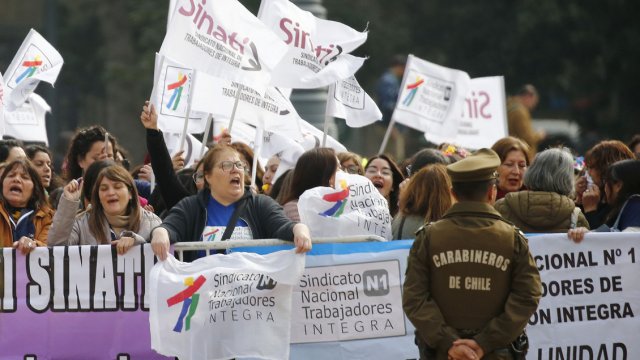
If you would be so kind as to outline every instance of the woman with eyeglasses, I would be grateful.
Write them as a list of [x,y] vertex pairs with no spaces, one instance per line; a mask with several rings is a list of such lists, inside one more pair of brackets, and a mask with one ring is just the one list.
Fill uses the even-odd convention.
[[530,154],[529,146],[524,142],[517,138],[508,136],[499,140],[492,146],[492,150],[496,152],[500,158],[501,164],[498,168],[498,182],[497,186],[498,190],[496,200],[502,199],[507,193],[519,191],[524,189],[524,176],[530,163],[529,152]]
[[362,158],[357,154],[350,152],[339,152],[337,156],[343,171],[348,172],[346,173],[353,174],[364,175],[364,169],[362,165]]
[[[640,160],[632,159],[627,159],[615,163],[609,167],[604,177],[604,190],[606,200],[610,207],[610,210],[605,219],[605,224],[595,230],[599,232],[605,232],[609,231],[616,232],[620,231],[625,232],[640,232]],[[584,234],[589,230],[585,228],[578,228],[569,230],[568,235],[573,241],[580,242],[584,238]]]
[[[240,154],[230,146],[218,144],[208,151],[202,161],[205,187],[195,195],[185,198],[170,210],[162,225],[154,230],[151,243],[154,254],[163,261],[168,255],[170,243],[185,242],[258,239],[277,238],[294,242],[298,252],[304,252],[311,249],[309,230],[306,225],[294,223],[285,216],[283,210],[274,200],[267,196],[253,193],[244,186],[245,171],[249,165],[240,160]],[[184,258],[190,262],[204,253],[186,253]]]
[[365,169],[365,177],[367,177],[377,189],[383,197],[387,200],[391,216],[395,216],[398,211],[399,187],[404,178],[396,163],[386,154],[380,154],[369,159]]

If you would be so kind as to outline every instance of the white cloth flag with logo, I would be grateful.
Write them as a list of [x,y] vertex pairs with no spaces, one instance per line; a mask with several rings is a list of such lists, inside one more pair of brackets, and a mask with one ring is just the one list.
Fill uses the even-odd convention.
[[24,103],[29,96],[35,89],[41,81],[49,82],[53,87],[64,62],[62,57],[56,49],[34,29],[31,29],[19,49],[4,75],[4,79],[8,92],[6,102],[7,111],[12,111]]
[[382,119],[382,114],[375,102],[364,90],[359,84],[354,76],[352,76],[331,85],[329,88],[327,103],[327,115],[345,119],[348,127],[360,127],[372,124],[376,121]]
[[180,0],[177,4],[161,48],[160,53],[197,70],[222,78],[256,86],[260,84],[267,85],[271,77],[271,71],[280,61],[287,49],[286,45],[267,27],[236,0],[212,1]]
[[288,0],[262,0],[258,15],[260,19],[288,45],[288,50],[280,63],[273,72],[271,85],[292,88],[313,88],[322,87],[352,76],[362,65],[365,59],[348,54],[365,42],[367,38],[367,33],[357,31],[341,23],[317,18],[310,12],[302,10]]
[[[184,167],[187,168],[195,164],[201,158],[200,154],[204,154],[209,149],[191,134],[187,134],[185,141],[184,152],[183,154],[185,161]],[[169,153],[173,156],[178,152],[182,135],[181,133],[171,133],[163,132],[163,136]]]
[[394,121],[415,129],[431,133],[446,139],[455,138],[457,131],[458,122],[466,96],[468,92],[470,79],[467,73],[459,70],[451,69],[425,61],[412,55],[409,55],[397,104],[392,117]]
[[471,79],[468,93],[463,106],[456,137],[447,139],[430,132],[425,133],[425,138],[434,143],[449,142],[472,149],[477,149],[485,147],[490,147],[498,140],[508,135],[507,126],[506,101],[504,87],[504,80],[502,76],[494,76]]
[[44,99],[37,94],[32,93],[24,103],[13,111],[5,113],[4,122],[4,128],[3,135],[9,135],[17,139],[25,141],[30,141],[41,142],[48,145],[48,139],[45,120],[46,114],[51,111],[51,108]]
[[[5,99],[5,94],[6,88],[4,83],[4,79],[2,78],[2,74],[0,71],[0,126],[4,126],[4,119]],[[0,134],[0,136],[2,135],[4,134]]]
[[[174,61],[166,56],[156,54],[156,70],[154,74],[155,82],[151,97],[151,102],[154,106],[158,115],[158,127],[165,132],[182,133],[189,102],[193,96],[194,91],[193,89],[195,70]],[[190,113],[187,133],[202,133],[205,127],[207,114],[195,111],[192,107]]]
[[304,271],[305,257],[290,250],[263,255],[243,253],[207,256],[190,263],[183,263],[172,257],[155,265],[150,274],[150,307],[149,316],[152,348],[162,355],[178,357],[182,359],[227,359],[237,357],[256,357],[262,359],[287,359],[289,354],[292,290]]
[[357,235],[376,235],[391,240],[391,217],[386,199],[382,196],[370,180],[363,176],[338,171],[335,181],[335,188],[323,187],[317,187],[306,191],[299,197],[298,208],[301,221],[309,227],[312,237],[339,237]]

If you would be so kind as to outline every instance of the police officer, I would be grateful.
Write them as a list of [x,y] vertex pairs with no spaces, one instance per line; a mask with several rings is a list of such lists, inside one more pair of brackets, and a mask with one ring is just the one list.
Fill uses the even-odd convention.
[[474,154],[447,167],[447,171],[452,181],[452,193],[458,202],[449,209],[441,220],[424,226],[418,230],[416,239],[411,249],[403,291],[403,307],[407,316],[416,328],[416,339],[422,359],[513,359],[518,357],[511,349],[511,345],[523,332],[528,320],[537,307],[541,294],[541,284],[539,274],[529,250],[527,240],[517,228],[503,219],[493,207],[496,196],[496,171],[501,162],[496,153],[488,149],[481,149]]

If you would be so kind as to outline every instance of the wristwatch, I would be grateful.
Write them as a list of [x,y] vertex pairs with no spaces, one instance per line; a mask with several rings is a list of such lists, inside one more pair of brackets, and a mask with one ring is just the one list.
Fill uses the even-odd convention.
[[130,237],[135,239],[135,233],[132,231],[127,230],[123,230],[120,234],[120,238],[125,237]]

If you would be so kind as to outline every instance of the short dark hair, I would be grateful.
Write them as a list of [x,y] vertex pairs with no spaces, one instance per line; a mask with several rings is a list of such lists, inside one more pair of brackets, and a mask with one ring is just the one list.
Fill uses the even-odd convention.
[[0,140],[0,162],[2,162],[6,161],[12,148],[17,147],[23,148],[23,144],[21,141],[14,139],[3,139],[5,140]]
[[486,180],[471,182],[452,182],[452,189],[456,196],[459,201],[484,201],[486,195],[490,188],[496,184],[497,179],[489,179],[491,180]]

